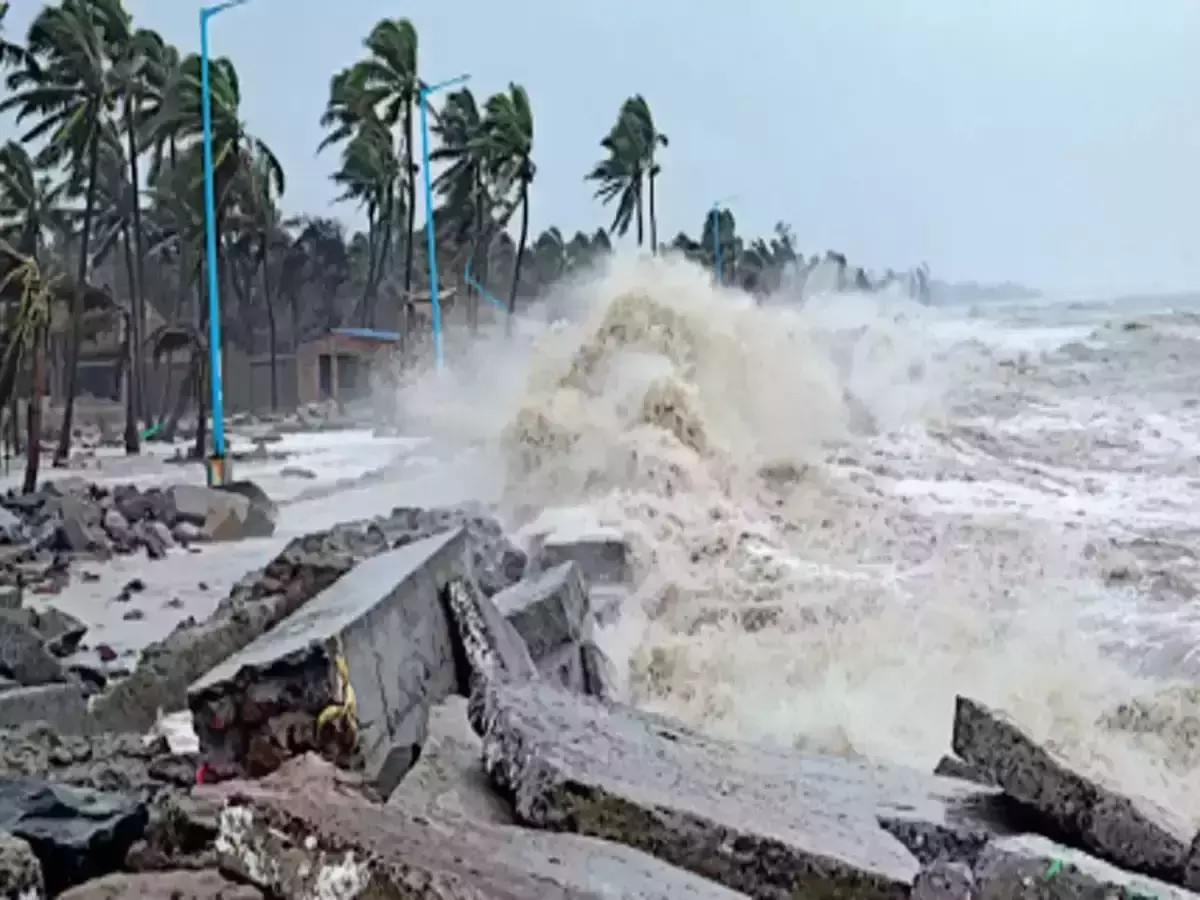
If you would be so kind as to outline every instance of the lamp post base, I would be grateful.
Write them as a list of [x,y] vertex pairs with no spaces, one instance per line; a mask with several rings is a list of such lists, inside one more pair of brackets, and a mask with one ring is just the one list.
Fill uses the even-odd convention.
[[212,456],[207,458],[205,462],[206,470],[206,479],[208,487],[217,488],[222,487],[232,482],[232,460],[223,456]]

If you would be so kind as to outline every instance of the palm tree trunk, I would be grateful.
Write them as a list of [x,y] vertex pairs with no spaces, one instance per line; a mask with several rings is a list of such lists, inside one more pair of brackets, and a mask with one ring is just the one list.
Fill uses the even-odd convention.
[[41,445],[43,388],[45,379],[48,332],[47,326],[41,324],[35,331],[30,390],[30,395],[26,410],[27,450],[23,487],[23,493],[31,493],[36,490],[40,463]]
[[369,327],[373,319],[373,313],[372,286],[374,282],[374,274],[377,263],[378,249],[377,249],[379,229],[378,218],[373,209],[368,209],[367,251],[368,250],[366,279],[363,294],[360,321],[363,326]]
[[144,293],[145,289],[144,239],[140,205],[140,182],[139,159],[133,113],[133,107],[136,96],[131,95],[125,106],[127,142],[130,159],[130,173],[133,204],[132,218],[136,281],[132,296],[133,310],[132,340],[133,344],[132,365],[136,380],[136,408],[140,418],[149,421],[148,399],[145,390],[146,376],[145,353],[146,306]]
[[77,282],[72,296],[71,311],[71,341],[68,353],[66,393],[61,430],[52,463],[57,466],[64,465],[69,460],[72,439],[74,404],[78,387],[78,375],[82,338],[83,298],[86,291],[89,262],[88,255],[97,184],[99,124],[95,123],[89,142],[88,151],[89,169],[80,242],[80,251],[77,269]]
[[269,258],[264,248],[262,263],[262,280],[264,296],[264,305],[268,322],[268,347],[270,362],[270,405],[272,412],[277,411],[279,403],[277,369],[277,328],[269,269]]
[[[125,331],[121,347],[121,357],[124,369],[125,422],[124,431],[124,446],[127,454],[134,455],[140,453],[138,422],[138,386],[136,350],[136,308],[124,317]],[[136,268],[133,258],[132,243],[127,229],[125,229],[122,238],[125,259],[126,273],[131,295],[135,296]]]
[[642,174],[639,170],[636,174],[637,181],[635,186],[636,192],[637,243],[639,248],[643,247],[644,237],[644,218],[642,184]]
[[648,206],[650,235],[650,242],[652,254],[657,255],[657,234],[656,211],[655,188],[655,173],[652,168],[648,176],[649,188],[649,202]]
[[[412,311],[412,301],[411,296],[414,242],[413,237],[415,226],[416,167],[413,161],[413,142],[412,101],[406,105],[404,124],[405,159],[408,167],[407,190],[407,225],[405,237],[406,250],[404,287],[406,308]],[[410,327],[412,322],[405,323]]]
[[[196,392],[197,374],[194,370],[195,356],[189,362],[189,368],[181,382],[174,406],[165,418],[165,423],[161,432],[162,440],[169,443],[174,441],[178,430],[179,421],[185,413]],[[173,365],[173,354],[167,358]]]
[[513,277],[509,300],[507,328],[509,335],[512,330],[512,319],[515,313],[517,296],[522,265],[525,253],[528,234],[529,211],[528,180],[523,177],[521,188],[522,219],[513,272]]

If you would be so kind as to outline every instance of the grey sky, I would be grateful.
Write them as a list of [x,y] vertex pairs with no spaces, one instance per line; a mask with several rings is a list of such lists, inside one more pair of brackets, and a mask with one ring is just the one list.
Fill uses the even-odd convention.
[[[479,95],[520,81],[534,100],[537,172],[531,226],[590,230],[609,221],[581,178],[598,156],[598,143],[627,94],[643,92],[670,141],[660,185],[660,238],[697,228],[712,200],[730,195],[742,232],[766,232],[778,219],[792,223],[804,252],[838,248],[868,267],[904,267],[925,258],[939,277],[1014,280],[1063,291],[1171,290],[1200,287],[1200,78],[1195,62],[1200,6],[1195,0],[806,0],[608,0],[604,3],[523,0],[503,5],[483,0],[402,4],[392,0],[255,0],[216,19],[212,28],[213,53],[232,56],[241,74],[247,121],[280,154],[290,176],[287,204],[294,212],[333,213],[328,175],[337,154],[315,155],[330,73],[357,57],[364,34],[382,16],[411,16],[420,31],[422,76],[431,81],[469,71]],[[198,46],[197,4],[186,0],[126,0],[137,20],[189,51]],[[21,33],[39,2],[15,0],[14,32]]]

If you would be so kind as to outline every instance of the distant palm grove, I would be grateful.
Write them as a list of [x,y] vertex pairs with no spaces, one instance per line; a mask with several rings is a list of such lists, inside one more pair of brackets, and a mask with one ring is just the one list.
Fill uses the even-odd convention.
[[[82,358],[101,333],[120,335],[112,360],[118,394],[126,399],[125,447],[136,453],[140,428],[157,421],[168,438],[191,403],[199,406],[198,452],[204,447],[207,365],[200,57],[182,54],[152,30],[138,29],[120,0],[61,0],[42,9],[22,39],[3,30],[9,0],[0,0],[0,66],[5,74],[0,110],[18,124],[18,139],[0,147],[0,401],[14,430],[22,400],[27,435],[40,435],[44,385],[61,383],[63,408],[54,461],[69,457]],[[349,234],[336,218],[282,214],[287,178],[276,156],[241,116],[242,85],[229,59],[213,58],[209,71],[222,326],[226,347],[270,357],[269,407],[281,405],[275,357],[337,326],[376,326],[423,338],[429,286],[422,224],[417,224],[420,137],[415,127],[421,85],[417,31],[407,19],[384,19],[364,39],[362,58],[332,76],[322,124],[327,134],[319,149],[337,159],[332,178],[342,199],[365,212],[366,230]],[[642,95],[622,103],[586,178],[611,214],[610,226],[569,238],[552,226],[530,240],[530,186],[537,176],[534,107],[524,87],[514,85],[480,101],[466,87],[431,100],[438,263],[447,315],[467,327],[535,301],[548,285],[611,251],[610,236],[634,232],[639,247],[660,251],[654,191],[668,144]],[[723,280],[752,291],[767,291],[815,266],[796,251],[790,229],[781,222],[768,239],[742,239],[729,210],[705,218],[697,238],[680,233],[666,246],[712,268],[718,242]],[[187,360],[183,375],[152,398],[146,384],[149,370],[176,353]],[[895,279],[890,272],[877,282],[829,252],[840,286],[870,288]],[[36,481],[38,440],[30,440],[27,478]]]

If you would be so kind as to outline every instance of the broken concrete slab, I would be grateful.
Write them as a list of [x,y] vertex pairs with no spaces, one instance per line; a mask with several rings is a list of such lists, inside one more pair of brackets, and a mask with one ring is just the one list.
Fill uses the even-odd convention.
[[960,695],[956,700],[952,750],[1015,799],[1037,811],[1074,842],[1120,867],[1191,888],[1200,888],[1200,882],[1185,880],[1194,838],[1191,828],[1146,800],[1122,794],[1081,773],[1049,747],[1041,744],[1003,713]]
[[39,900],[44,894],[44,881],[40,863],[27,842],[5,831],[0,831],[0,899],[5,900]]
[[1143,898],[1147,900],[1200,900],[1200,895],[1176,885],[1128,872],[1080,851],[1065,847],[1041,836],[1023,835],[992,841],[981,851],[974,870],[975,891],[968,900],[1041,900],[1048,897]]
[[482,701],[485,768],[500,791],[513,799],[518,822],[552,830],[567,830],[624,843],[730,887],[758,897],[815,897],[908,898],[922,864],[940,857],[968,859],[993,835],[1010,827],[1001,792],[903,769],[884,769],[841,759],[806,756],[781,749],[710,739],[661,717],[560,692],[542,682],[489,682]]
[[0,777],[0,828],[28,842],[41,865],[48,892],[53,895],[69,887],[119,869],[130,846],[142,835],[147,821],[147,809],[136,796],[118,792],[104,792],[50,783],[41,778],[25,776]]
[[494,826],[457,817],[444,819],[372,803],[353,790],[327,763],[311,756],[293,761],[265,780],[221,787],[235,798],[222,813],[218,844],[224,868],[252,881],[266,892],[285,897],[314,897],[316,884],[337,885],[343,900],[490,898],[498,900],[600,900],[619,896],[652,900],[732,900],[745,896],[628,848],[582,837]]
[[514,825],[511,806],[496,793],[483,767],[481,738],[470,728],[466,698],[452,695],[430,710],[427,736],[418,761],[387,800],[387,806],[403,810],[410,815],[428,815],[445,819],[466,818],[477,824]]
[[[315,749],[344,766],[362,765],[384,793],[389,792],[411,765],[424,739],[428,708],[459,687],[451,633],[441,593],[450,582],[466,578],[465,533],[460,529],[412,543],[363,562],[277,626],[200,678],[189,690],[188,700],[205,760],[220,775],[262,775],[274,770],[289,756]],[[341,710],[319,730],[318,718],[327,709]]]
[[541,663],[565,646],[578,643],[590,632],[590,613],[587,593],[579,567],[575,563],[568,561],[543,572],[537,573],[495,595],[492,600],[499,611],[511,622],[523,639],[540,670],[545,671]]
[[614,529],[604,529],[588,534],[550,533],[538,543],[529,565],[533,572],[545,571],[569,561],[576,563],[587,585],[625,585],[630,578],[629,548],[622,535]]
[[22,686],[0,691],[0,728],[13,728],[41,721],[63,734],[86,734],[94,728],[94,723],[88,710],[88,695],[83,685],[73,681],[29,686]]
[[468,692],[481,679],[522,679],[538,677],[538,670],[522,637],[490,600],[486,598],[470,577],[460,577],[447,582],[444,596],[452,630],[456,638],[455,647],[461,654],[468,671],[467,685],[459,685]]
[[112,874],[86,883],[71,889],[60,895],[59,900],[263,900],[262,892],[248,885],[231,882],[215,870],[176,871],[134,874]]

